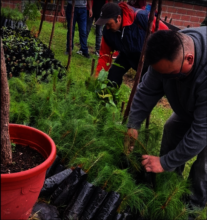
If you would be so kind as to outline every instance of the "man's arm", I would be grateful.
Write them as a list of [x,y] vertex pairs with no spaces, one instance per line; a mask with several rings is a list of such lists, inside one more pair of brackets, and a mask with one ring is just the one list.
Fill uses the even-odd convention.
[[202,86],[196,94],[197,98],[195,105],[194,115],[194,119],[189,130],[188,130],[183,138],[177,146],[176,148],[160,158],[161,164],[165,171],[171,170],[183,164],[192,158],[197,155],[206,147],[207,147],[207,86],[206,88],[207,81],[207,77],[205,78]]
[[87,4],[89,12],[89,17],[92,17],[93,16],[92,5],[92,1],[91,0],[87,0]]
[[98,62],[96,69],[95,77],[98,77],[99,73],[103,67],[106,70],[104,71],[108,71],[111,65],[110,65],[112,61],[112,55],[111,57],[112,50],[106,43],[104,39],[104,37],[102,37],[101,45],[100,50]]
[[162,77],[157,73],[150,67],[149,67],[147,72],[145,74],[142,79],[142,81],[138,86],[137,90],[133,99],[132,105],[130,111],[129,118],[127,126],[128,128],[139,129],[140,129],[141,125],[141,124],[144,120],[150,113],[153,108],[159,100],[164,94],[162,83]]

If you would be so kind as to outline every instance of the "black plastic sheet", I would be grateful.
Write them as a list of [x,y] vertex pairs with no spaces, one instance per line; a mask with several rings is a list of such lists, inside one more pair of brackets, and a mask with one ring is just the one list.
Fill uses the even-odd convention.
[[120,195],[118,193],[114,192],[110,192],[104,201],[98,212],[95,216],[93,220],[114,220],[116,213],[117,210],[121,202]]
[[55,160],[51,166],[47,169],[46,174],[46,179],[52,176],[55,170],[56,166],[60,163],[60,159],[59,156],[56,156]]
[[114,220],[123,220],[123,214],[119,213],[118,212],[115,216]]
[[40,193],[40,197],[45,197],[50,196],[53,192],[59,185],[62,181],[66,179],[72,172],[72,170],[71,169],[67,169],[63,171],[46,179]]
[[[45,203],[36,203],[33,208],[31,216],[33,216],[35,213],[38,220],[61,220],[60,216],[59,218],[59,213],[56,207]],[[35,217],[35,215],[33,219],[37,219]]]
[[90,199],[94,192],[95,188],[95,186],[90,183],[86,182],[85,182],[81,190],[72,206],[67,207],[64,214],[64,220],[79,220],[82,214]]
[[81,168],[77,167],[58,187],[51,196],[50,200],[51,202],[51,204],[53,204],[57,206],[68,204],[72,197],[75,193],[77,189],[84,180],[86,180],[87,176],[87,175]]
[[97,211],[100,207],[108,194],[109,193],[103,190],[99,187],[96,187],[96,188],[93,195],[90,200],[81,218],[81,220],[90,220],[94,217],[97,212]]

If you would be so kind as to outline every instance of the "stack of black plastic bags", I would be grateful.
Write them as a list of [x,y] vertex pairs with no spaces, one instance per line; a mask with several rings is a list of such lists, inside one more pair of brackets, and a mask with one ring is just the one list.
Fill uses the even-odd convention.
[[46,179],[43,187],[40,193],[40,198],[44,198],[50,201],[50,204],[37,202],[33,209],[33,214],[37,212],[39,220],[46,220],[50,219],[59,220],[61,219],[66,220],[142,220],[141,216],[132,214],[131,213],[130,209],[126,210],[126,213],[117,213],[117,209],[118,209],[121,203],[120,195],[118,193],[111,191],[112,192],[107,192],[99,187],[97,187],[86,181],[87,175],[81,168],[77,167],[74,169],[65,169],[65,167],[60,164],[60,158],[57,156],[55,161],[51,167],[47,171],[46,175]]

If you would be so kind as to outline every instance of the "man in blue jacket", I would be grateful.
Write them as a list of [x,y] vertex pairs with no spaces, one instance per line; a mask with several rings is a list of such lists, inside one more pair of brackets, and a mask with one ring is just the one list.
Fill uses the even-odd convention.
[[205,207],[207,200],[207,37],[207,31],[206,27],[201,27],[197,28],[189,28],[178,32],[168,31],[159,31],[153,34],[148,40],[146,54],[146,61],[150,65],[141,82],[138,86],[136,93],[134,97],[130,112],[128,124],[128,134],[137,139],[138,135],[137,131],[144,120],[149,114],[160,98],[165,94],[174,112],[165,124],[161,146],[160,157],[148,155],[143,155],[143,159],[142,163],[147,172],[151,172],[158,173],[166,171],[177,171],[181,176],[186,162],[197,155],[197,159],[193,164],[190,171],[189,178],[192,184],[192,194],[190,197],[190,204],[193,206]]

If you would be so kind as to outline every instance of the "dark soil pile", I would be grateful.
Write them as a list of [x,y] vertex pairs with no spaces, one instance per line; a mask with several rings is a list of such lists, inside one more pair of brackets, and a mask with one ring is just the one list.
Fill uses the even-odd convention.
[[21,145],[15,145],[17,146],[13,147],[12,158],[12,164],[6,166],[2,164],[1,165],[1,174],[12,173],[24,171],[35,167],[44,162],[45,160],[45,158],[37,151],[27,146],[26,147]]

